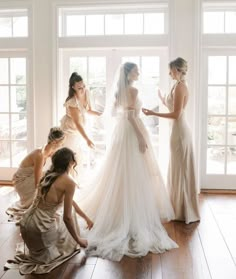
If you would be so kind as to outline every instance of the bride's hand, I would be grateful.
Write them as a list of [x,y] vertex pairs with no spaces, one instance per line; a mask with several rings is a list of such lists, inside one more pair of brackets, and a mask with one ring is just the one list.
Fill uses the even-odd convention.
[[139,149],[141,153],[145,153],[145,152],[148,147],[144,138],[142,137],[140,137],[139,140]]
[[142,108],[142,112],[146,115],[153,115],[153,111],[145,108]]

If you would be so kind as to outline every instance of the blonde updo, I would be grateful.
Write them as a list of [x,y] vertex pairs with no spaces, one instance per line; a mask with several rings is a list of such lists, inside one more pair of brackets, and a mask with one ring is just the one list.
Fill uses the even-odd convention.
[[169,63],[169,67],[170,69],[174,68],[183,75],[186,75],[188,68],[187,61],[180,57],[177,58]]
[[50,131],[48,135],[48,143],[52,143],[51,142],[56,140],[60,140],[64,139],[65,135],[61,128],[59,127],[52,127],[50,130]]

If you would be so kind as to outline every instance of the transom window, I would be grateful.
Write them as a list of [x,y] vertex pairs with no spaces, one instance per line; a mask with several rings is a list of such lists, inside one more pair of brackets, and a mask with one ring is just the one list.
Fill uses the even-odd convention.
[[9,37],[27,37],[28,35],[28,11],[25,9],[19,9],[15,10],[0,10],[0,38]]
[[99,13],[99,11],[94,12],[88,11],[90,12],[77,9],[59,8],[59,37],[84,36],[89,36],[100,35],[104,36],[111,35],[135,35],[162,34],[167,33],[166,20],[166,15],[167,11],[163,8],[162,10],[151,10],[146,12],[138,11],[132,11],[125,13],[115,10],[114,12],[109,9],[109,13]]
[[207,142],[208,146],[207,159],[207,174],[236,174],[236,73],[236,56],[209,56],[208,59],[208,123]]
[[203,33],[208,34],[225,34],[236,33],[236,4],[235,6],[227,7],[217,7],[205,8],[203,14]]

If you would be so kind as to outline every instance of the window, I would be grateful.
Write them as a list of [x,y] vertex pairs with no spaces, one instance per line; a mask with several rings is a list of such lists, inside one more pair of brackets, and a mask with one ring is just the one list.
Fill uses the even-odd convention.
[[28,11],[24,9],[21,9],[17,10],[0,10],[0,38],[9,37],[27,37],[28,35]]
[[230,7],[225,6],[225,7],[206,8],[204,9],[203,18],[203,33],[208,34],[225,34],[236,33],[236,6]]
[[207,142],[208,146],[207,157],[207,174],[236,174],[236,99],[236,56],[208,56],[208,117]]
[[27,151],[27,119],[26,115],[27,111],[27,100],[26,77],[26,57],[9,57],[7,58],[0,58],[0,72],[3,74],[0,79],[0,147],[1,145],[0,167],[17,167],[20,161],[25,155]]
[[80,36],[109,35],[147,35],[162,34],[166,33],[165,19],[166,15],[166,9],[162,9],[162,11],[153,12],[141,12],[119,13],[117,10],[113,13],[106,13],[99,14],[96,10],[96,14],[91,13],[87,14],[82,10],[77,9],[59,8],[59,36],[62,37]]

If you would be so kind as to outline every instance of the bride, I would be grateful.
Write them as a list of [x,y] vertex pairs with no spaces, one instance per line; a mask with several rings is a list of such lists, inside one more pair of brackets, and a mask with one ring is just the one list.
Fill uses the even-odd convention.
[[138,97],[138,90],[133,86],[133,82],[138,79],[139,74],[137,65],[133,63],[127,62],[121,66],[113,106],[113,117],[115,114],[116,122],[105,158],[100,167],[93,182],[90,187],[85,187],[84,198],[80,203],[82,208],[87,211],[94,221],[94,227],[88,234],[88,254],[98,256],[119,262],[124,255],[135,257],[145,256],[148,252],[161,253],[167,250],[178,247],[174,240],[170,239],[161,222],[170,220],[174,218],[174,213],[159,170],[147,131],[139,116],[141,108],[141,103]]

